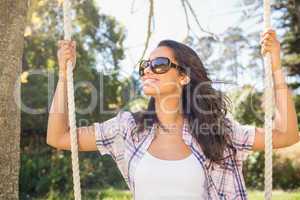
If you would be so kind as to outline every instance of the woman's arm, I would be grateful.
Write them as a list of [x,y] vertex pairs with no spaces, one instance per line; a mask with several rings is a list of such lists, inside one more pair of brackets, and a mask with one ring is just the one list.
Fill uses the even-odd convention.
[[[273,148],[280,148],[289,146],[294,144],[300,141],[300,136],[298,130],[297,123],[298,125],[297,119],[294,102],[293,103],[292,95],[290,89],[286,86],[280,86],[281,88],[276,89],[275,96],[275,101],[276,105],[275,116],[272,133],[273,143]],[[265,134],[264,128],[257,127],[256,130],[255,138],[253,146],[253,150],[264,150],[264,146],[265,142],[264,138]],[[277,80],[274,80],[275,85],[276,84]]]
[[[280,43],[277,41],[275,32],[272,30],[268,30],[270,31],[265,32],[262,39],[262,54],[265,54],[268,50],[272,56],[272,65],[273,79],[274,85],[275,101],[276,107],[272,133],[273,143],[273,148],[280,148],[289,146],[296,143],[300,140],[297,117],[294,103],[292,97],[292,93],[286,84],[284,75],[281,69],[280,50]],[[253,150],[264,150],[265,143],[264,138],[265,132],[264,128],[256,128],[255,138],[253,146]]]
[[[54,147],[59,149],[70,150],[70,138],[68,117],[67,94],[67,78],[66,71],[67,61],[70,60],[75,64],[75,44],[68,41],[61,41],[59,45],[60,48],[58,52],[59,66],[59,78],[51,106],[48,119],[47,138],[47,144]],[[96,146],[94,129],[93,126],[88,126],[86,127],[80,127],[76,129],[78,136],[78,147],[79,151],[93,151],[97,150]]]
[[67,113],[68,113],[67,103],[67,99],[66,76],[64,73],[60,73],[56,88],[49,113],[48,119],[47,136],[47,144],[52,145],[50,146],[56,147],[58,142],[63,135],[68,132],[69,126]]

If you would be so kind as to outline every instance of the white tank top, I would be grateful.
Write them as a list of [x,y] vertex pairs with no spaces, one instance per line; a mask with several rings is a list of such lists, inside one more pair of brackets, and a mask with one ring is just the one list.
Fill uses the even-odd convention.
[[205,175],[202,167],[199,163],[196,157],[192,154],[184,159],[178,160],[163,160],[156,157],[152,155],[147,151],[143,157],[140,161],[137,167],[134,178],[135,180],[135,200],[203,200],[207,199],[207,193],[205,187],[206,184]]

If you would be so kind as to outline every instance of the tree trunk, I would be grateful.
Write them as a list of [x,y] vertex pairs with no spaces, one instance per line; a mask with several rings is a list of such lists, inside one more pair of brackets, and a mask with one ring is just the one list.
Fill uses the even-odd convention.
[[23,49],[24,30],[26,18],[26,13],[28,4],[28,0],[1,0],[0,3],[0,199],[10,200],[19,198],[18,192],[19,186],[18,177],[19,179],[20,157],[20,108],[20,81],[18,81],[21,70],[21,60]]
[[297,25],[295,26],[298,26],[298,31],[300,31],[299,29],[300,27],[299,23],[300,25],[300,1],[299,0],[295,0],[295,11],[297,18],[296,22],[299,22],[295,24]]

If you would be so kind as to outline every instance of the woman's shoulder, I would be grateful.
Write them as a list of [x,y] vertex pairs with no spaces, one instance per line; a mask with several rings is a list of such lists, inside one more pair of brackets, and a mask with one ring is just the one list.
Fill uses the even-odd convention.
[[229,122],[229,124],[232,130],[232,134],[239,135],[237,136],[242,136],[250,134],[253,134],[255,131],[255,125],[251,124],[248,124],[242,123],[235,119],[232,114],[228,114],[226,117],[227,122]]
[[134,116],[134,113],[131,112],[126,110],[118,110],[114,116],[102,122],[96,122],[93,124],[97,127],[98,126],[102,129],[106,129],[110,128],[112,130],[119,129],[123,130],[127,130],[129,128],[133,128],[137,125],[136,124]]
[[120,125],[124,125],[126,126],[131,125],[135,125],[135,120],[134,113],[128,110],[122,110],[118,111],[118,112],[114,118],[118,120],[117,121]]
[[116,118],[117,116],[120,120],[125,121],[136,121],[140,118],[141,114],[141,112],[140,111],[136,112],[134,112],[127,110],[121,110],[118,112]]

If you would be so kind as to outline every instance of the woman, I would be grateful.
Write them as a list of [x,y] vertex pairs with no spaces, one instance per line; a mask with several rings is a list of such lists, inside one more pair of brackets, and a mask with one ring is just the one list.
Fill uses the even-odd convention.
[[[143,92],[150,97],[147,111],[136,113],[121,111],[114,117],[102,123],[96,122],[90,126],[77,128],[78,135],[79,151],[99,151],[101,155],[108,154],[113,158],[133,194],[134,199],[140,200],[167,199],[183,199],[187,200],[212,199],[248,199],[242,174],[242,164],[251,150],[264,150],[264,129],[250,125],[241,125],[227,114],[228,98],[215,90],[199,57],[191,48],[181,43],[170,40],[162,40],[151,53],[149,59],[141,61],[139,71],[143,85]],[[289,146],[299,141],[296,113],[291,93],[286,84],[281,70],[280,53],[280,46],[274,31],[270,29],[261,35],[261,53],[270,52],[272,57],[272,68],[276,99],[276,109],[273,133],[273,148],[279,148]],[[61,41],[58,53],[60,76],[49,116],[47,136],[47,143],[56,148],[70,150],[70,140],[68,128],[66,81],[66,64],[68,60],[75,64],[75,42]]]

